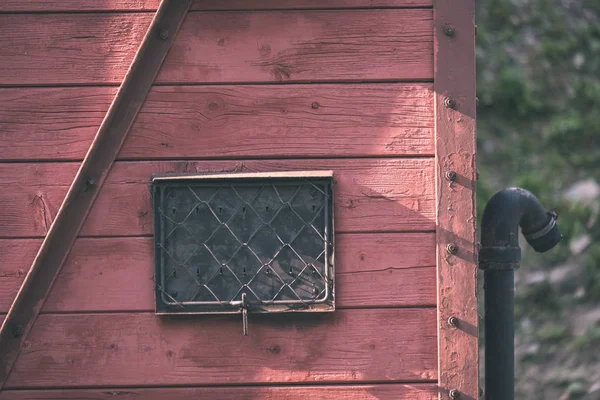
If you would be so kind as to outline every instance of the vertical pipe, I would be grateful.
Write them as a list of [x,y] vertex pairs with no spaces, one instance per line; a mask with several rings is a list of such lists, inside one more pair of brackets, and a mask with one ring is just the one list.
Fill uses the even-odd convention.
[[479,252],[479,267],[484,271],[485,309],[485,391],[487,400],[514,400],[514,271],[520,267],[521,254],[518,238],[519,225],[527,241],[537,252],[545,252],[557,245],[562,238],[555,221],[558,216],[554,213],[548,213],[533,194],[520,188],[509,188],[499,192],[489,201],[484,210],[481,227],[481,248]]
[[514,400],[514,394],[514,272],[511,268],[503,270],[488,270],[484,272],[485,310],[485,384],[486,400]]

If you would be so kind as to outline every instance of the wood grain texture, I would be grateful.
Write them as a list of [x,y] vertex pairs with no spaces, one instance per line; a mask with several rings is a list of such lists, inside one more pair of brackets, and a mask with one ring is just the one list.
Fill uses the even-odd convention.
[[151,22],[153,14],[138,14],[134,15],[118,14],[0,14],[0,33],[6,41],[0,42],[0,50],[3,60],[0,70],[0,85],[34,85],[53,84],[110,83],[116,85],[121,82]]
[[286,386],[193,388],[163,388],[149,389],[127,388],[87,389],[32,390],[6,391],[0,392],[0,400],[113,400],[117,399],[122,400],[140,399],[149,400],[191,400],[206,399],[229,400],[332,400],[432,400],[437,399],[437,389],[435,385],[429,384],[372,384],[370,385],[349,385],[337,386],[329,385],[284,387]]
[[[162,0],[111,105],[97,132],[87,153],[68,190],[53,222],[0,328],[0,391],[8,377],[25,339],[34,323],[61,268],[103,183],[136,116],[189,9],[192,0]],[[169,38],[163,38],[158,36],[159,29],[171,32]],[[14,333],[17,328],[19,333]]]
[[21,88],[0,88],[0,102],[4,105],[0,109],[0,152],[4,161],[34,159],[53,160],[69,159],[82,161],[118,89],[117,87],[37,88]]
[[[415,7],[419,6],[428,7],[432,6],[432,0],[196,0],[192,5],[192,10],[256,10],[265,9],[344,8],[391,7]],[[55,0],[51,1],[45,0],[4,0],[0,5],[0,12],[37,12],[50,11],[54,12],[99,11],[155,11],[160,0]]]
[[[433,230],[435,214],[433,158],[402,159],[341,159],[194,161],[119,162],[115,163],[81,231],[83,236],[123,236],[149,235],[153,233],[153,220],[149,184],[152,174],[171,172],[187,173],[212,172],[243,172],[317,170],[333,170],[337,182],[335,186],[336,228],[338,232],[403,231],[420,231]],[[0,208],[0,237],[33,237],[45,234],[77,170],[78,163],[20,163],[16,164],[0,164],[0,203],[12,206]]]
[[[191,158],[367,156],[433,155],[433,93],[431,84],[364,84],[356,85],[217,86],[155,86],[150,92],[118,157],[128,159]],[[74,160],[83,158],[115,92],[113,87],[80,87],[76,88],[0,88],[0,102],[5,105],[0,110],[0,152],[5,160]]]
[[[434,0],[435,22],[435,67],[436,117],[436,174],[438,269],[438,320],[440,388],[440,399],[448,399],[450,390],[457,390],[461,399],[479,399],[477,270],[476,221],[476,138],[475,45],[474,0]],[[457,246],[458,252],[454,255],[449,254],[445,248],[451,243]],[[448,37],[443,30],[446,24],[454,26],[454,34]],[[456,172],[456,179],[452,181],[444,178],[447,171]],[[446,98],[452,98],[456,105],[452,108],[445,107]],[[452,316],[458,319],[457,327],[451,326],[447,321]]]
[[[246,82],[297,82],[365,80],[430,80],[433,76],[432,10],[428,9],[400,9],[396,10],[368,10],[279,12],[275,11],[250,13],[230,12],[208,13],[190,12],[157,78],[159,83]],[[0,34],[4,39],[0,44],[3,61],[0,65],[0,85],[113,84],[121,82],[152,16],[145,13],[100,13],[94,14],[0,14]]]
[[[408,233],[404,234],[339,234],[336,239],[336,306],[343,308],[388,306],[432,306],[436,304],[435,281],[435,233]],[[147,311],[154,311],[154,250],[152,238],[81,238],[77,240],[58,277],[41,312]],[[41,243],[38,239],[0,240],[0,312],[7,311]]]
[[241,337],[241,315],[168,318],[160,318],[150,313],[122,314],[70,315],[46,314],[39,317],[6,384],[5,388],[91,386],[179,385],[199,384],[210,385],[261,383],[395,381],[431,381],[437,378],[436,310],[432,309],[377,309],[373,310],[339,310],[334,313],[320,314],[249,315],[250,336]]

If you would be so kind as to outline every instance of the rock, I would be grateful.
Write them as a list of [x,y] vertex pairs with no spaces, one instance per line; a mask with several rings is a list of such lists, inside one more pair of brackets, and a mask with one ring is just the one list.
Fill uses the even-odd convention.
[[600,196],[600,185],[593,179],[585,179],[587,180],[580,181],[574,184],[566,191],[564,195],[565,199],[575,202],[580,202],[585,204],[590,205],[594,204]]
[[581,254],[591,243],[591,239],[590,235],[586,234],[578,237],[573,240],[569,243],[569,247],[572,254],[577,255]]
[[595,392],[599,392],[600,390],[600,382],[594,382],[596,383],[592,384],[588,390],[588,393],[591,394]]

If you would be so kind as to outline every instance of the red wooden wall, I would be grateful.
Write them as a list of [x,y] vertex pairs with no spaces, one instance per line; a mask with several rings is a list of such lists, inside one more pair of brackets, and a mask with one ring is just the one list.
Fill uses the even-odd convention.
[[[142,398],[287,399],[401,399],[430,400],[438,397],[438,351],[436,281],[433,10],[431,0],[204,0],[194,4],[66,262],[6,384],[0,399]],[[274,171],[332,169],[336,176],[336,290],[338,311],[323,315],[250,316],[250,337],[241,337],[241,316],[165,318],[153,315],[153,219],[149,188],[150,175],[157,172]],[[0,156],[0,313],[6,313],[152,18],[158,0],[3,0],[0,6]]]

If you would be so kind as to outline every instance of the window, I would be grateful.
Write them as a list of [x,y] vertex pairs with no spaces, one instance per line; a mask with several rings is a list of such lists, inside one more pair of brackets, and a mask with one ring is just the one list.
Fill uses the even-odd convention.
[[155,223],[155,259],[156,313],[234,313],[244,309],[249,312],[332,311],[334,307],[333,224],[332,173],[320,171],[291,173],[266,173],[207,175],[175,175],[154,177],[152,183]]

